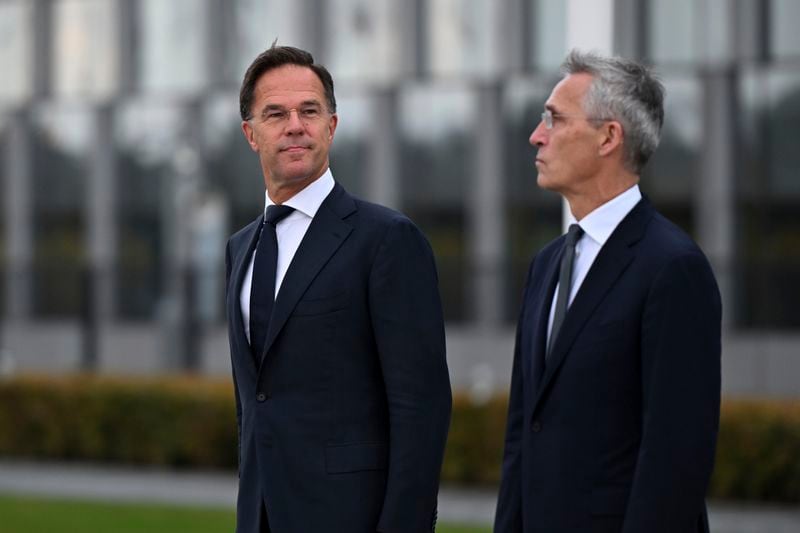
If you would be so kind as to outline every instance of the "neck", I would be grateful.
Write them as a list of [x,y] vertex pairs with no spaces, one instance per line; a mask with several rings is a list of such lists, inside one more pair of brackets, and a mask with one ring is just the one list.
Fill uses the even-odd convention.
[[268,195],[272,202],[279,205],[287,201],[303,190],[323,175],[327,169],[327,166],[319,173],[305,178],[293,180],[288,183],[278,184],[269,179],[265,179],[265,183]]
[[618,176],[614,181],[591,180],[592,187],[585,191],[565,193],[564,196],[568,203],[573,216],[579,221],[594,210],[623,193],[634,185],[638,183],[639,179],[638,175],[629,174],[622,179]]

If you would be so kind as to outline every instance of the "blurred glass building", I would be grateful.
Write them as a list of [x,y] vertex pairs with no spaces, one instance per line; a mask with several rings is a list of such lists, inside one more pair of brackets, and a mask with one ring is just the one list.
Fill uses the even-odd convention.
[[[419,224],[435,248],[448,327],[449,358],[455,387],[504,391],[510,374],[514,327],[525,270],[533,254],[561,231],[561,199],[535,187],[534,150],[527,144],[567,49],[567,29],[576,18],[595,16],[575,8],[575,2],[551,0],[0,0],[0,371],[198,372],[224,375],[229,367],[223,300],[224,244],[228,235],[257,216],[263,207],[263,183],[258,161],[241,136],[237,90],[247,64],[274,41],[307,48],[334,73],[341,119],[332,154],[333,175],[354,194],[401,209]],[[655,64],[668,90],[666,125],[662,142],[640,185],[657,207],[696,238],[711,259],[723,292],[725,311],[723,383],[728,394],[800,395],[800,73],[800,1],[783,0],[605,0],[615,52]]]

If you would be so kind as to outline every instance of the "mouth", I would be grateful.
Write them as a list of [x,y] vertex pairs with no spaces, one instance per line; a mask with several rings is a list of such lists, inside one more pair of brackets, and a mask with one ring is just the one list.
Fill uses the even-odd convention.
[[284,147],[279,151],[290,153],[299,153],[301,152],[309,149],[309,147],[300,145],[291,145],[289,146]]

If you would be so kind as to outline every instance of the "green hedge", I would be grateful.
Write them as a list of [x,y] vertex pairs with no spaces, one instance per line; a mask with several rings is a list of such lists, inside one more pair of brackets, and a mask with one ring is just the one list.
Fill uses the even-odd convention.
[[[215,381],[199,378],[119,379],[78,376],[66,378],[25,377],[0,382],[0,458],[14,458],[87,461],[144,465],[233,469],[236,465],[236,432],[232,389],[229,381]],[[715,498],[800,503],[800,401],[726,400],[723,404],[716,465],[710,492]],[[464,395],[456,395],[442,478],[449,483],[496,485],[499,481],[506,411],[505,396],[477,404]]]
[[199,466],[213,468],[235,468],[237,460],[235,411],[231,386],[225,383],[183,378],[155,380],[72,378],[21,378],[0,383],[0,457],[92,461],[165,466]]

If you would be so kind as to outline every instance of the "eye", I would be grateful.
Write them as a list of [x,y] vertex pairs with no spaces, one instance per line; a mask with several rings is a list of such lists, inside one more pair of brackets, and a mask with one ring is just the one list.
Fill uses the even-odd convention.
[[305,108],[301,110],[301,115],[305,118],[309,119],[313,119],[317,118],[320,114],[320,110],[318,108],[312,107],[310,108]]
[[264,115],[264,120],[268,122],[277,122],[282,120],[286,115],[286,111],[276,110],[267,111]]

